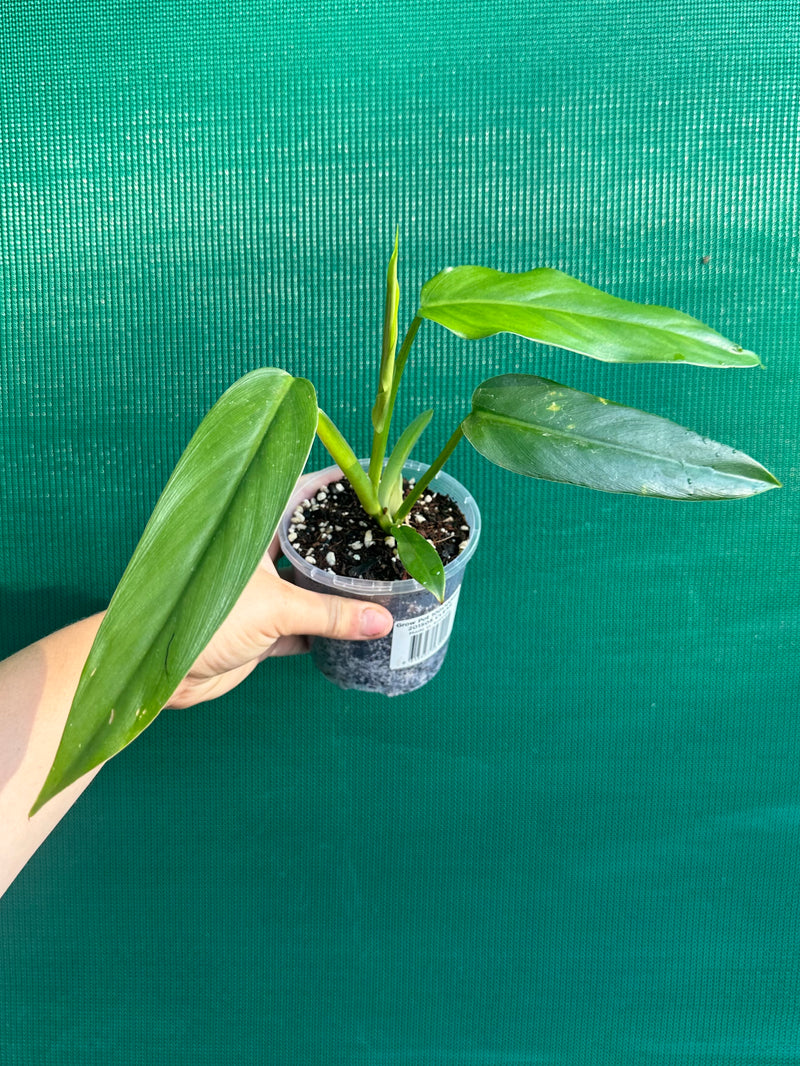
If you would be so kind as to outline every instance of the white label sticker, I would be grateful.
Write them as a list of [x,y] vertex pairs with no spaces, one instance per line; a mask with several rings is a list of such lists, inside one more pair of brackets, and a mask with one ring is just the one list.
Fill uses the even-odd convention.
[[456,607],[460,593],[460,586],[451,597],[443,604],[422,616],[397,622],[393,626],[390,665],[391,670],[406,668],[425,661],[439,651],[449,638],[453,625]]

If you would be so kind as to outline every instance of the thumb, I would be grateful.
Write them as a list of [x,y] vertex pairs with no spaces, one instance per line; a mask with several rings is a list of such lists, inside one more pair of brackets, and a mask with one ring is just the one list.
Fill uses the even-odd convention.
[[281,636],[305,635],[348,640],[364,640],[384,636],[390,632],[393,624],[392,614],[385,608],[373,603],[305,590],[288,582],[283,582],[283,601],[278,624]]

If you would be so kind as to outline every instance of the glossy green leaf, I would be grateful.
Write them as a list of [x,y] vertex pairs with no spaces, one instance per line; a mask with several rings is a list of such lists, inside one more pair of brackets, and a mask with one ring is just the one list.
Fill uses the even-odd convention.
[[712,367],[744,367],[761,364],[757,356],[733,343],[699,321],[679,311],[663,307],[637,304],[609,295],[559,271],[544,267],[516,275],[478,266],[461,266],[443,271],[423,286],[418,314],[467,339],[483,338],[499,332],[508,332],[608,362],[683,362]]
[[438,553],[431,543],[414,529],[405,525],[393,525],[390,530],[396,540],[398,555],[409,574],[434,595],[440,603],[444,601],[445,581],[444,566]]
[[729,499],[749,496],[779,486],[779,482],[755,460],[732,448],[710,440],[661,417],[625,407],[538,377],[523,375],[505,375],[482,382],[473,395],[473,411],[462,424],[465,436],[482,455],[501,467],[533,477],[574,484],[605,491],[690,500]]
[[69,784],[125,747],[154,719],[230,611],[266,551],[310,450],[317,422],[316,396],[310,383],[273,368],[255,370],[238,381],[217,402],[196,431],[168,481],[112,599],[86,663],[55,760],[32,812]]

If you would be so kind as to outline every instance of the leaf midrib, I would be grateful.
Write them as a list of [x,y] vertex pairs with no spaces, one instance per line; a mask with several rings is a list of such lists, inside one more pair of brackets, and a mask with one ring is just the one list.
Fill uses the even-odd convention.
[[[688,323],[685,329],[669,329],[663,326],[647,324],[632,317],[613,319],[607,314],[569,310],[546,305],[542,307],[526,302],[503,300],[503,305],[518,311],[523,311],[543,316],[566,316],[584,323],[604,322],[609,326],[620,325],[645,330],[650,333],[671,338],[682,338],[728,354],[738,355],[747,354],[747,350],[737,345],[728,346],[713,343],[717,337],[724,340],[720,335],[713,334],[711,339],[699,338],[691,334]],[[424,316],[428,309],[447,311],[462,305],[471,308],[496,308],[497,301],[482,299],[461,298],[445,302],[428,302],[419,310]],[[548,344],[554,342],[541,338],[537,338],[538,342]],[[508,329],[493,330],[489,332],[516,332]]]
[[588,446],[595,444],[623,453],[630,454],[672,465],[680,469],[712,470],[721,476],[738,480],[742,476],[728,473],[713,466],[681,461],[640,447],[628,446],[558,429],[543,429],[540,425],[522,421],[506,415],[501,415],[483,407],[474,407],[472,413],[482,414],[496,422],[501,422],[519,429],[535,429],[543,436],[556,437],[570,442],[585,441]]

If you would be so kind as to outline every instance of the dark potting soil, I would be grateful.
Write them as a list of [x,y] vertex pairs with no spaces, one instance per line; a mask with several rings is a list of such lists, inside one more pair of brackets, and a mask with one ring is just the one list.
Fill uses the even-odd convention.
[[[409,575],[398,558],[393,538],[388,536],[376,521],[365,514],[349,482],[343,479],[318,491],[315,497],[300,504],[292,517],[287,537],[298,552],[311,564],[343,576],[373,580],[393,581],[406,579]],[[455,559],[464,547],[469,536],[469,527],[463,513],[450,497],[436,492],[425,492],[412,509],[407,522],[433,544],[445,565]],[[404,494],[409,491],[414,482],[404,481]]]

